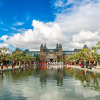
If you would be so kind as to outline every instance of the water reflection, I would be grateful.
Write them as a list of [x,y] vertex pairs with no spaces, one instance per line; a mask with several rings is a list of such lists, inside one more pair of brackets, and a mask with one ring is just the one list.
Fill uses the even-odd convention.
[[46,85],[47,77],[48,75],[47,70],[40,70],[40,81],[42,86],[45,85]]
[[0,79],[3,80],[4,76],[4,72],[2,70],[0,73]]
[[93,89],[98,90],[100,91],[100,74],[98,73],[91,72],[84,70],[80,70],[68,68],[64,68],[64,70],[66,74],[67,75],[68,75],[75,78],[75,79],[80,80],[84,87],[89,87]]
[[87,70],[82,70],[72,69],[68,67],[67,69],[66,67],[54,69],[51,70],[46,67],[42,67],[44,66],[40,67],[36,68],[38,69],[31,68],[27,68],[17,69],[15,70],[2,72],[1,70],[0,75],[0,79],[3,80],[6,76],[6,78],[10,78],[9,77],[13,79],[11,80],[17,80],[25,78],[23,77],[28,77],[32,75],[34,76],[38,76],[40,77],[40,81],[41,85],[42,86],[47,84],[47,80],[51,79],[49,78],[54,78],[52,79],[56,80],[57,86],[63,86],[63,77],[73,77],[77,80],[80,80],[84,87],[91,87],[91,88],[96,90],[100,90],[100,74],[86,71]]
[[56,69],[52,70],[46,69],[41,69],[40,72],[40,78],[41,86],[46,85],[47,81],[47,79],[50,79],[50,77],[53,77],[57,82],[58,87],[59,85],[62,86],[63,84],[63,69],[62,68],[60,69]]
[[62,69],[59,68],[57,69],[55,69],[54,72],[54,77],[57,81],[57,85],[60,86],[58,85],[62,86],[63,84],[63,69],[61,68]]
[[[1,92],[0,93],[0,98],[2,97],[4,100],[5,96],[5,95],[9,97],[10,98],[6,100],[11,100],[13,97],[18,100],[26,100],[30,99],[39,100],[68,100],[66,99],[74,100],[75,98],[78,100],[83,99],[81,100],[88,99],[86,100],[91,100],[91,99],[86,97],[93,97],[92,96],[91,94],[93,94],[94,98],[99,98],[100,96],[100,74],[91,72],[87,72],[86,70],[81,70],[73,69],[65,67],[61,68],[52,68],[45,66],[46,67],[40,66],[35,68],[33,67],[13,70],[11,71],[0,72],[0,91],[3,91]],[[94,97],[96,96],[98,96],[98,97]],[[90,93],[88,93],[89,91]]]

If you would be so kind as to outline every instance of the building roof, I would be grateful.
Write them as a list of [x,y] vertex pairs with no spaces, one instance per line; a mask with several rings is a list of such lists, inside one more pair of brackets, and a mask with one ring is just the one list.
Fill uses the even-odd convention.
[[44,49],[44,52],[58,52],[58,49]]
[[78,53],[75,51],[63,51],[63,55],[70,55]]
[[40,48],[43,48],[43,44],[41,44]]

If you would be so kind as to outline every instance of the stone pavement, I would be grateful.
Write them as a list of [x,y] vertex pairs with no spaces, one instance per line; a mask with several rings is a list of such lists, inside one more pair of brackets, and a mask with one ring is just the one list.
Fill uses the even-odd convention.
[[0,71],[4,71],[8,70],[17,69],[19,68],[19,66],[15,66],[15,68],[12,68],[12,66],[9,66],[7,69],[6,66],[5,67],[4,65],[2,70],[0,65]]
[[[76,69],[84,70],[93,72],[100,73],[100,66],[97,66],[95,70],[95,68],[89,69],[85,68],[81,68],[81,67],[77,65],[78,66],[72,65],[61,65],[63,64],[59,65],[55,64],[56,65],[48,65],[50,66],[46,68],[57,68],[55,69],[59,68],[63,68],[63,66],[66,67],[70,67]],[[19,68],[19,66],[15,66],[15,68],[12,68],[12,66],[10,66],[7,68],[4,66],[2,70],[0,66],[0,71],[4,71],[8,70],[17,69]],[[23,68],[23,66],[20,67]]]

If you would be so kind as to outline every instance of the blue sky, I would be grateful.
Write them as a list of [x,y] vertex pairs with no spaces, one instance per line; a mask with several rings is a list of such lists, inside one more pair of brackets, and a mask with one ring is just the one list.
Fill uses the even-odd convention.
[[[28,29],[32,28],[31,26],[33,18],[34,19],[41,21],[47,22],[49,21],[53,21],[55,17],[55,15],[53,13],[53,8],[51,6],[50,0],[0,0],[0,24],[1,22],[0,27],[0,36],[7,34],[11,34],[17,32],[10,27],[14,27],[18,29],[23,28]],[[19,22],[20,24],[17,23]]]
[[74,49],[75,48],[82,48],[84,44],[87,44],[89,48],[90,47],[95,46],[95,45],[100,39],[100,0],[0,0],[0,47],[4,47],[5,46],[10,48],[11,49],[18,47],[24,49],[29,49],[38,50],[40,46],[41,43],[47,43],[48,47],[53,48],[55,47],[56,43],[62,44],[63,45],[63,49],[70,50]]

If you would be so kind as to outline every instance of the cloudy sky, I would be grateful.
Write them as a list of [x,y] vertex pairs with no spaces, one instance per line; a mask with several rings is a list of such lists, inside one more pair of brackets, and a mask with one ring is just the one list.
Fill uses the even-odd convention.
[[57,43],[62,44],[63,48],[63,50],[71,50],[75,48],[82,48],[84,44],[87,44],[89,48],[90,48],[96,44],[100,39],[100,0],[0,0],[0,47],[8,47],[12,50],[17,47],[21,48],[22,49],[33,49],[38,50],[40,46],[40,44],[45,43],[46,43],[48,48],[54,48]]

